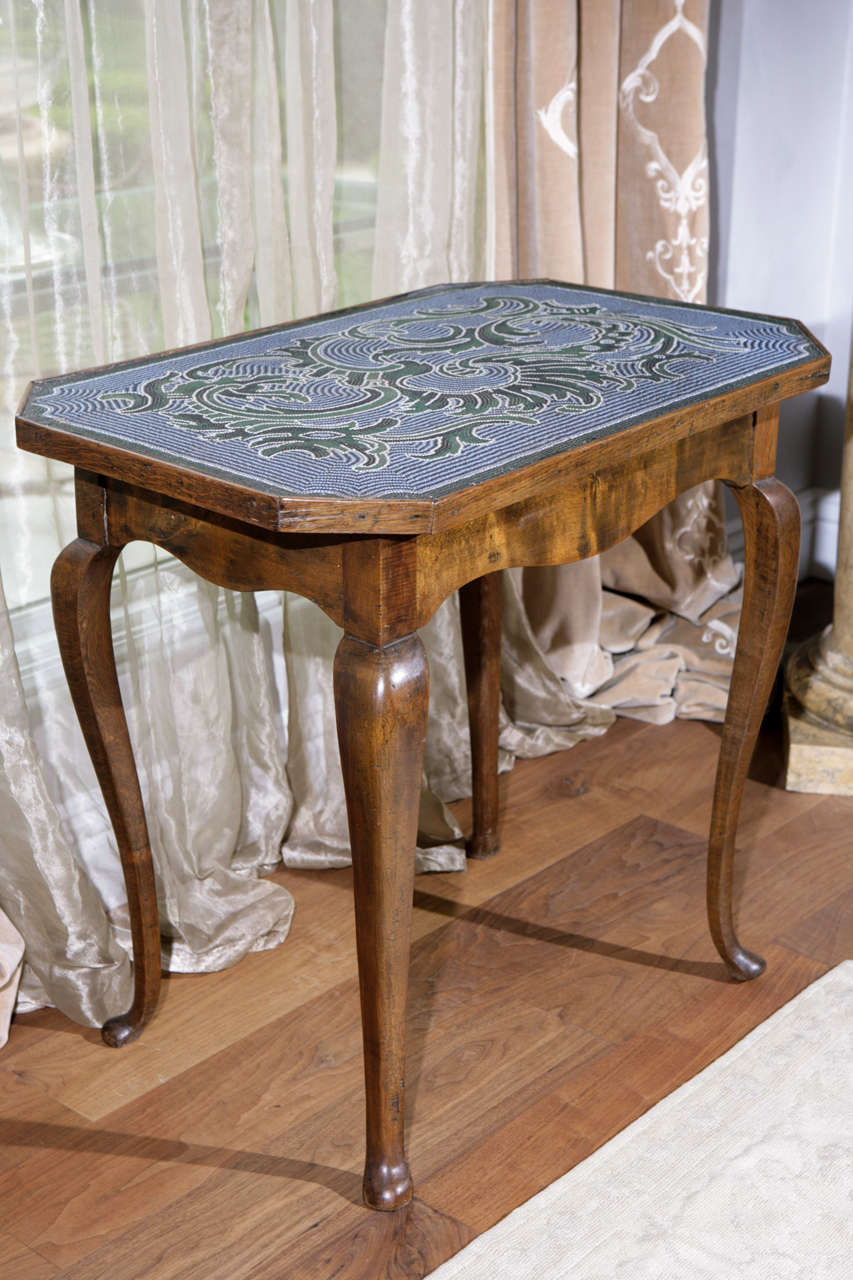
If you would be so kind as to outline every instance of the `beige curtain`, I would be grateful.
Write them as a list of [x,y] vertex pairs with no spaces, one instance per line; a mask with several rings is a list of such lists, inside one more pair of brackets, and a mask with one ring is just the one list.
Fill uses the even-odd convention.
[[[44,600],[51,558],[74,534],[70,473],[14,450],[11,413],[27,379],[440,281],[543,274],[653,292],[702,297],[707,212],[703,144],[704,4],[665,0],[629,4],[496,0],[368,0],[358,6],[326,0],[47,0],[44,6],[0,0],[0,176],[0,227],[9,267],[0,284],[3,420],[0,442],[0,552],[12,614],[0,610],[0,908],[0,1003],[11,1004],[25,942],[19,1008],[50,1002],[81,1022],[98,1023],[130,1001],[129,941],[120,872],[107,820],[59,669]],[[189,971],[215,968],[285,939],[294,905],[287,891],[260,878],[273,865],[339,866],[349,855],[331,695],[331,659],[340,633],[315,607],[294,596],[284,601],[284,648],[278,629],[281,602],[219,592],[162,556],[132,546],[116,582],[114,624],[118,661],[148,812],[161,895],[165,965]],[[603,733],[618,709],[650,719],[720,714],[737,610],[721,596],[734,581],[712,496],[703,490],[687,497],[600,563],[506,576],[502,766]],[[418,868],[463,869],[464,855],[443,801],[467,791],[470,766],[457,605],[451,599],[424,630],[431,666],[431,703]]]
[[[709,211],[704,96],[707,1],[541,0],[494,1],[491,88],[495,158],[490,227],[491,268],[494,276],[551,277],[694,302],[705,298]],[[620,546],[598,558],[572,566],[528,569],[512,576],[542,654],[575,695],[659,721],[680,714],[720,715],[728,674],[707,640],[701,617],[737,584],[737,572],[726,552],[719,497],[712,484],[689,491]],[[685,619],[677,645],[674,619],[668,626],[665,644],[648,644],[653,612],[602,590],[628,591]],[[734,635],[722,633],[730,651]]]

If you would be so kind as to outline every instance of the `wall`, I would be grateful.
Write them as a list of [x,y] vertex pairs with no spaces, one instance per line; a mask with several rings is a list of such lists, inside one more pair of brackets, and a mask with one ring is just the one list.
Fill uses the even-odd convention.
[[834,356],[830,385],[784,406],[777,474],[801,495],[813,568],[833,568],[836,512],[853,312],[853,4],[841,0],[717,0],[712,3],[711,51],[709,61],[709,124],[712,172],[712,216],[715,227],[709,284],[709,298],[720,305],[796,316],[811,328]]

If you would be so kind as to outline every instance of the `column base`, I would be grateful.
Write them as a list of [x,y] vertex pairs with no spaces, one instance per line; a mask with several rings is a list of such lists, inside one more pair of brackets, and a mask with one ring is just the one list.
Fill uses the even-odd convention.
[[813,718],[787,691],[783,703],[783,714],[786,762],[784,784],[786,790],[799,792],[845,796],[853,796],[853,736],[841,729],[834,728]]
[[786,669],[786,689],[813,721],[853,735],[853,662],[835,646],[834,630],[830,625],[820,636],[816,636],[799,646],[790,657]]
[[833,644],[833,631],[830,626],[821,636],[807,641],[793,653],[786,667],[786,690],[783,703],[786,755],[785,786],[787,790],[819,794],[853,795],[853,665]]

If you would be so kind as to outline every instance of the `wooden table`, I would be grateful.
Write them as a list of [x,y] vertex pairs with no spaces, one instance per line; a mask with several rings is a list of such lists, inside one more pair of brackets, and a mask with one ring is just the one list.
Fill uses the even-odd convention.
[[827,380],[828,353],[795,321],[707,309],[541,281],[443,286],[255,333],[32,384],[17,420],[20,447],[75,465],[78,536],[56,560],[52,581],[55,623],[72,695],[114,827],[127,885],[132,925],[135,991],[132,1007],[104,1024],[103,1039],[115,1047],[137,1037],[155,1008],[160,980],[160,944],[154,877],[144,811],[114,664],[109,615],[110,581],[120,550],[134,538],[157,543],[216,585],[239,590],[287,589],[312,599],[344,630],[334,663],[335,700],[352,850],[367,1101],[366,1203],[396,1209],[413,1195],[403,1138],[405,1015],[415,839],[427,713],[428,667],[418,632],[452,590],[460,589],[473,758],[474,822],[468,856],[485,858],[497,850],[497,749],[501,569],[581,560],[616,544],[688,487],[718,477],[737,498],[745,529],[745,599],[715,789],[708,858],[708,911],[712,938],[733,979],[753,979],[765,964],[737,941],[731,913],[735,830],[746,773],[781,651],[796,582],[799,518],[795,497],[773,476],[779,401]]

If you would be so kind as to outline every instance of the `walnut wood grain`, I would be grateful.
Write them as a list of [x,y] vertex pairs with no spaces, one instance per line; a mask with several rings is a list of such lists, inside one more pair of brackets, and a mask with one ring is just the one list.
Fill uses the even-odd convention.
[[736,936],[733,917],[732,888],[736,833],[744,785],[764,712],[778,667],[791,613],[796,585],[799,548],[800,515],[795,496],[777,479],[764,479],[753,485],[732,489],[740,509],[745,535],[744,597],[715,787],[708,852],[707,907],[712,938],[731,975],[740,981],[756,977],[765,969],[765,961],[742,946]]
[[498,821],[498,754],[502,612],[502,582],[500,573],[493,573],[464,584],[460,590],[460,609],[471,743],[473,822],[473,831],[466,845],[467,857],[475,859],[485,859],[499,852]]
[[645,456],[659,446],[676,453],[707,431],[723,431],[740,418],[751,417],[758,407],[778,405],[780,400],[802,393],[822,384],[828,379],[829,356],[784,375],[776,376],[622,430],[610,436],[579,445],[564,453],[552,455],[539,461],[436,499],[431,526],[431,532],[438,532],[471,520],[491,510],[556,488],[581,483],[589,473],[619,462],[632,463],[640,470]]
[[57,638],[72,698],[114,829],[128,894],[134,961],[134,997],[130,1010],[106,1021],[101,1033],[106,1044],[116,1048],[136,1038],[152,1015],[158,1000],[161,966],[159,925],[152,859],[142,799],[116,673],[112,643],[109,607],[111,578],[120,547],[101,546],[80,537],[61,552],[54,565],[50,584]]
[[[317,1280],[321,1277],[332,1277],[336,1280],[412,1280],[429,1275],[442,1262],[460,1250],[473,1239],[474,1233],[450,1214],[437,1212],[419,1198],[394,1215],[362,1215],[360,1221],[343,1226],[333,1237],[309,1242],[307,1250],[288,1254],[288,1280]],[[265,1280],[279,1280],[271,1268]]]
[[335,702],[351,844],[364,1049],[367,1134],[363,1197],[372,1208],[396,1210],[412,1198],[412,1184],[404,1147],[405,1008],[407,994],[415,847],[428,706],[428,665],[421,641],[415,634],[381,649],[344,635],[337,650],[334,667]]
[[561,486],[505,507],[494,507],[462,526],[417,538],[418,626],[425,625],[443,599],[466,581],[500,569],[525,565],[564,564],[598,554],[622,540],[682,492],[704,480],[719,478],[741,485],[751,480],[754,439],[754,415],[750,415],[680,441],[678,448],[658,444],[637,457],[629,451],[618,457],[600,445],[596,461],[580,474],[571,474]]
[[[757,920],[770,962],[767,973],[748,989],[726,981],[704,928],[701,839],[678,829],[685,788],[706,771],[712,732],[701,722],[677,721],[661,728],[621,719],[607,735],[551,756],[520,762],[507,777],[503,855],[458,874],[419,876],[415,883],[433,905],[416,908],[409,1005],[410,1076],[416,1087],[408,1140],[422,1201],[479,1233],[653,1105],[823,972],[850,954],[846,936],[827,928],[791,933],[835,904],[850,879],[849,800],[800,796],[751,780],[745,791],[741,827],[752,835],[745,908]],[[357,985],[351,965],[350,871],[281,871],[274,878],[292,889],[299,905],[288,946],[251,955],[230,971],[171,977],[168,998],[128,1060],[105,1051],[54,1009],[16,1016],[0,1062],[0,1197],[16,1237],[75,1280],[177,1280],[193,1267],[208,1280],[257,1275],[317,1280],[334,1272],[377,1280],[420,1276],[458,1248],[451,1224],[424,1219],[424,1236],[416,1244],[394,1214],[370,1214],[357,1203],[359,1144],[348,1136],[361,1092]],[[109,1095],[89,1121],[60,1104],[73,1081],[105,1076]],[[624,831],[652,799],[659,807],[648,845],[626,841]],[[554,945],[563,929],[613,944],[609,954]],[[644,947],[674,966],[636,963],[617,948],[621,941]],[[765,731],[753,773],[769,776],[777,747]],[[498,929],[494,916],[527,922],[527,938]],[[612,1041],[594,1038],[603,1005],[612,1014]],[[679,969],[681,959],[708,964],[707,978]],[[764,829],[780,807],[789,817],[781,831]],[[666,847],[676,840],[690,853],[675,864]],[[453,806],[460,823],[467,821],[467,802]],[[529,975],[539,969],[546,979],[534,988]],[[681,761],[674,787],[669,761]],[[465,905],[487,907],[472,919]]]
[[350,540],[343,550],[343,606],[344,626],[348,634],[368,644],[381,647],[410,634],[419,624],[416,620],[418,540],[411,538],[376,537]]
[[757,410],[754,416],[754,450],[752,472],[755,481],[772,475],[775,469],[779,419],[779,403],[766,406]]
[[139,537],[161,546],[201,576],[215,585],[238,591],[289,590],[314,601],[340,626],[343,622],[342,602],[343,550],[346,539],[336,535],[280,535],[222,516],[205,512],[202,508],[109,480],[104,488],[105,516],[109,541],[124,544]]

